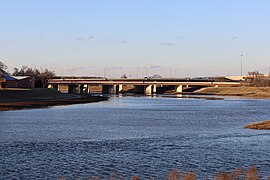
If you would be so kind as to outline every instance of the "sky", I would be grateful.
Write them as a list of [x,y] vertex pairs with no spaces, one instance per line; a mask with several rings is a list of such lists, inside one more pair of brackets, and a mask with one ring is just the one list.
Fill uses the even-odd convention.
[[258,70],[263,73],[268,73],[270,69],[270,1],[266,0],[130,0],[26,0],[0,0],[0,60],[8,66],[8,71],[12,72],[14,67],[19,68],[23,65],[35,68],[47,68],[54,71],[58,75],[119,77],[123,74],[134,78],[158,74],[164,77],[217,76],[241,75],[241,56],[243,75],[250,71]]

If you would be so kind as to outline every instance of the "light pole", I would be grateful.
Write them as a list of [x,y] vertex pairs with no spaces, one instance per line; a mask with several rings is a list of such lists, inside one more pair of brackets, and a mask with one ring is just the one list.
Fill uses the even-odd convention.
[[242,75],[242,62],[243,54],[239,55],[241,56],[241,77]]

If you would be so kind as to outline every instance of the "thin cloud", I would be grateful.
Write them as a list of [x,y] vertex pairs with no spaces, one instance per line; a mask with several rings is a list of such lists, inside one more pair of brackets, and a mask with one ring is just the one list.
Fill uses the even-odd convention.
[[149,65],[148,68],[152,69],[156,69],[161,68],[161,66],[155,65]]
[[96,37],[92,36],[89,36],[88,39],[94,39]]
[[123,40],[123,41],[120,42],[122,43],[127,43],[128,41],[127,40]]
[[120,70],[124,68],[120,66],[112,66],[114,67],[110,67],[104,68],[107,70]]
[[147,69],[157,69],[162,67],[158,65],[143,65],[141,66],[134,66],[134,68]]
[[73,67],[75,68],[70,68],[65,71],[72,72],[79,71],[85,69],[85,67]]
[[170,42],[162,42],[158,44],[161,46],[175,46],[175,44]]
[[86,39],[83,37],[75,37],[76,42],[77,41],[81,41]]
[[235,36],[231,38],[234,40],[239,39],[237,38],[239,37]]
[[177,37],[175,39],[177,40],[181,40],[185,38],[182,36]]

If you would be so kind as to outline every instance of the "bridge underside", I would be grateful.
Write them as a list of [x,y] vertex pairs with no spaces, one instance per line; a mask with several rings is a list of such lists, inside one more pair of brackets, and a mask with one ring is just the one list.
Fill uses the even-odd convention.
[[[176,92],[177,93],[181,93],[183,89],[182,86],[183,85],[171,86],[149,85],[134,85],[133,88],[132,92],[140,94],[151,95],[151,94],[162,93],[168,90],[172,90]],[[57,85],[56,84],[52,85],[49,85],[48,88],[50,88],[55,89],[63,93],[78,94],[92,93],[91,92],[91,85],[89,84],[75,84],[69,85],[71,84],[64,85],[66,84],[61,84]],[[125,85],[101,85],[101,92],[104,94],[115,94],[122,93],[124,89]]]
[[172,81],[150,80],[125,80],[121,79],[117,80],[103,80],[97,79],[99,80],[83,79],[53,79],[49,81],[48,88],[52,88],[64,93],[82,94],[84,93],[101,92],[104,94],[116,94],[129,91],[127,92],[139,93],[147,95],[158,93],[162,93],[168,91],[179,93],[183,92],[183,87],[191,87],[196,89],[196,87],[216,87],[220,86],[225,87],[230,87],[241,86],[241,84],[236,82],[225,82],[203,81],[198,82],[180,81]]

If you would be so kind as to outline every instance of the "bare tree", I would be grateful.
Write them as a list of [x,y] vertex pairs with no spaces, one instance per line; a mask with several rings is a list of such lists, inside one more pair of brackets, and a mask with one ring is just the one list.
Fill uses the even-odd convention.
[[7,68],[7,67],[4,63],[0,61],[0,68],[4,70],[8,69]]
[[262,76],[262,74],[257,70],[249,72],[248,71],[248,76],[253,79],[256,79]]
[[270,79],[265,76],[257,70],[249,72],[248,73],[249,81],[251,85],[256,86],[262,86],[262,87],[266,86],[270,86]]

